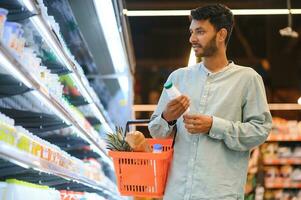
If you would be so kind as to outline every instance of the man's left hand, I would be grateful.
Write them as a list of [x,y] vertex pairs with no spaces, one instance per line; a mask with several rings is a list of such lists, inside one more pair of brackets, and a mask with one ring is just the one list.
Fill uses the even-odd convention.
[[207,134],[210,130],[212,125],[213,120],[211,116],[203,115],[192,115],[186,114],[183,116],[184,120],[185,127],[189,133],[194,134],[198,134],[203,133]]

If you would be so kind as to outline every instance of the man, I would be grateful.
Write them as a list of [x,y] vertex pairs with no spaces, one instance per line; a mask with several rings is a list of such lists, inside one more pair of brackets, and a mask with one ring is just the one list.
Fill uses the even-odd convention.
[[[156,109],[149,125],[149,129],[152,136],[158,138],[170,137],[173,127],[177,126],[177,135],[175,141],[173,161],[171,166],[163,200],[240,200],[244,198],[244,187],[246,179],[249,154],[251,149],[263,143],[266,139],[271,128],[271,117],[268,107],[263,83],[261,77],[251,68],[239,66],[228,60],[226,54],[226,49],[233,27],[233,14],[228,8],[220,4],[215,4],[191,10],[190,40],[196,56],[201,56],[204,61],[196,65],[176,70],[169,76],[168,81],[172,81],[183,95],[173,100],[169,100],[164,88]],[[184,113],[189,106],[189,114]]]

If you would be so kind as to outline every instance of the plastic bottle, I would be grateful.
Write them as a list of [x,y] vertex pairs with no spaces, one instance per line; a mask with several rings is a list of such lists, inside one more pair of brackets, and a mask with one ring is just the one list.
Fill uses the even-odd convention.
[[[174,86],[172,82],[166,82],[164,85],[164,87],[170,100],[172,100],[180,96],[181,95],[182,95],[178,89]],[[186,113],[188,113],[190,110],[189,106],[185,112]]]
[[153,153],[161,153],[163,150],[163,146],[160,144],[154,144],[153,147]]
[[[154,182],[155,180],[154,190],[151,192],[157,192],[158,190],[158,177],[159,179],[158,175],[157,177],[158,167],[155,159],[154,162]],[[157,153],[155,154],[163,152],[163,146],[160,144],[154,144],[153,147],[153,153]]]

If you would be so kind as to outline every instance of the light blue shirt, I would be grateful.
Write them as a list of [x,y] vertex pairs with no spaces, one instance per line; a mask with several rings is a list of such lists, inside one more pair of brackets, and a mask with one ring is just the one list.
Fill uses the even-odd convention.
[[[183,122],[183,117],[178,118],[176,125],[179,130],[175,142],[173,159],[165,191],[164,200],[240,200],[244,198],[244,187],[246,182],[249,153],[251,149],[263,143],[268,136],[272,122],[272,118],[268,106],[264,87],[262,79],[252,68],[235,65],[232,61],[227,67],[220,71],[212,74],[202,63],[192,66],[176,70],[169,76],[168,81],[172,81],[182,94],[186,95],[191,99],[190,109],[190,113],[195,114],[201,114],[213,116],[213,123],[209,134],[190,134],[186,129]],[[149,128],[151,135],[156,138],[164,138],[169,136],[173,127],[169,126],[165,120],[161,118],[161,114],[169,100],[164,88],[159,101],[157,108],[152,116],[151,122]]]

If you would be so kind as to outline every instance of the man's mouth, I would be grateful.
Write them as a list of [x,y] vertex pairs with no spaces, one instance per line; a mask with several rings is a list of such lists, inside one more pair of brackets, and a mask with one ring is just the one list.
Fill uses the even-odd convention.
[[202,48],[201,45],[192,45],[192,47],[194,50]]

